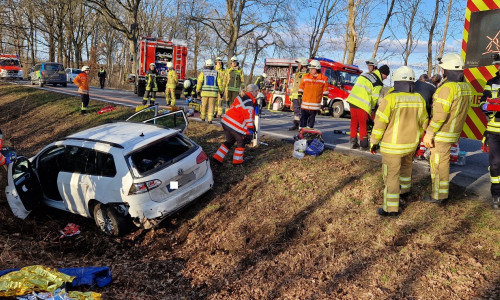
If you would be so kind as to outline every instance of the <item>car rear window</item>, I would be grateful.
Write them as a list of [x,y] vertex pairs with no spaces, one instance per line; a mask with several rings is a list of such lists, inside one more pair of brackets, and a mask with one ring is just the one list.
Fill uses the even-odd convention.
[[136,176],[145,176],[167,167],[172,164],[177,162],[195,151],[198,147],[188,139],[178,134],[173,136],[165,138],[150,144],[130,154],[127,159],[133,169]]
[[45,66],[45,70],[50,71],[64,71],[64,69],[63,65],[59,64],[46,64]]

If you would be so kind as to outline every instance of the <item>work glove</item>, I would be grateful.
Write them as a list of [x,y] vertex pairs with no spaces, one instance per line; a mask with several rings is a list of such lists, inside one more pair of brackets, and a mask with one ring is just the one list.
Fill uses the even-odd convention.
[[433,136],[430,135],[426,133],[423,139],[423,141],[424,145],[428,148],[433,148],[434,146]]
[[372,154],[376,154],[378,149],[379,149],[379,144],[370,143],[370,151]]
[[10,155],[12,156],[8,156],[4,157],[6,158],[6,160],[5,164],[9,164],[15,162],[16,158],[16,156],[14,155]]
[[254,130],[247,130],[249,131],[249,135],[252,136],[253,136],[254,132]]
[[488,133],[486,132],[485,131],[482,141],[482,146],[481,148],[484,153],[488,153],[489,151],[488,137]]
[[244,144],[248,144],[252,141],[253,135],[249,135],[251,134],[242,136]]

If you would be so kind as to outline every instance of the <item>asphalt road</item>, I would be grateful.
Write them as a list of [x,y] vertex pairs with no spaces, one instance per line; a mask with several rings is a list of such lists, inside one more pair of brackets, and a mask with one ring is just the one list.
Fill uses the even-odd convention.
[[[491,199],[488,166],[488,156],[481,151],[481,141],[460,138],[459,145],[461,151],[466,151],[466,165],[462,166],[455,165],[451,165],[450,176],[453,183],[460,185],[473,192],[485,199]],[[349,147],[349,136],[341,134],[334,134],[332,130],[349,130],[349,118],[343,118],[339,119],[323,116],[317,116],[315,127],[323,132],[323,138],[328,148],[340,151],[352,153],[358,155],[370,156],[373,158],[371,154],[357,150],[351,150]],[[292,112],[273,112],[263,109],[261,127],[261,133],[265,136],[289,140],[292,140],[297,131],[287,131],[292,124]],[[131,91],[118,90],[114,89],[91,87],[90,94],[91,99],[103,101],[110,103],[134,107],[140,104],[143,100]],[[46,86],[40,89],[78,96],[77,89],[73,84],[69,83],[67,87],[58,87]],[[158,93],[156,100],[160,107],[166,105],[164,93]],[[415,160],[415,167],[428,169],[429,165],[427,161],[423,161]],[[176,104],[181,107],[188,108],[184,99],[179,99]],[[18,84],[29,85],[29,82],[19,80]],[[200,120],[196,114],[189,119],[195,120]],[[380,153],[375,156],[380,160]]]

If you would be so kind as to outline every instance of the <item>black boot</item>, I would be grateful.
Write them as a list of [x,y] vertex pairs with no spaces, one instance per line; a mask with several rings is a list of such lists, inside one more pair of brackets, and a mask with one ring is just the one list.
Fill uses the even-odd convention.
[[361,141],[360,142],[360,150],[364,151],[368,151],[370,147],[369,146],[369,142],[368,137],[362,137]]
[[500,209],[500,197],[496,196],[498,197],[493,197],[492,204],[492,208],[495,209]]
[[357,137],[353,137],[355,138],[350,138],[351,149],[355,149],[359,148],[358,140]]
[[290,131],[298,130],[299,126],[299,122],[296,120],[293,121],[293,126],[288,129]]
[[444,205],[449,200],[447,199],[443,199],[439,200],[435,199],[430,196],[424,196],[422,199],[422,201],[436,204],[440,205]]
[[395,217],[399,215],[400,213],[398,209],[398,212],[387,212],[381,207],[380,206],[377,210],[377,212],[380,216],[384,216],[384,217],[388,216]]

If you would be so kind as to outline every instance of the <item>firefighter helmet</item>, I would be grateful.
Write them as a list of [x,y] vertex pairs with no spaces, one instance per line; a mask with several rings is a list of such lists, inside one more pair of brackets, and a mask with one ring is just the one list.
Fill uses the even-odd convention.
[[172,69],[173,67],[173,63],[171,62],[167,62],[167,66],[166,64],[167,68]]
[[321,66],[320,61],[316,60],[312,60],[309,64],[309,67],[312,68],[320,70],[321,68]]
[[303,66],[307,66],[309,65],[308,60],[307,58],[302,57],[300,58],[299,58],[295,61],[298,63]]
[[447,70],[463,70],[464,64],[464,62],[462,58],[459,54],[455,53],[449,53],[440,58],[439,61],[439,66],[444,69]]
[[205,66],[208,67],[213,67],[214,65],[214,61],[213,63],[212,59],[207,59],[205,62]]
[[155,63],[150,63],[149,67],[154,66],[152,67],[156,67]]
[[217,62],[222,62],[222,58],[220,57],[216,57],[215,60]]
[[191,82],[188,78],[188,80],[185,80],[183,84],[184,88],[187,89],[190,87],[191,87]]
[[82,69],[83,72],[89,70],[90,71],[91,70],[89,66],[83,66]]
[[402,66],[396,70],[395,71],[393,74],[393,81],[405,81],[414,82],[415,80],[415,74],[413,70],[410,67],[406,66]]
[[266,73],[262,73],[262,76],[263,78],[267,78],[267,74]]
[[238,62],[238,60],[236,56],[234,56],[230,59],[231,61],[232,62]]
[[371,66],[376,66],[377,64],[377,60],[375,58],[371,58],[365,61],[366,65]]

